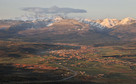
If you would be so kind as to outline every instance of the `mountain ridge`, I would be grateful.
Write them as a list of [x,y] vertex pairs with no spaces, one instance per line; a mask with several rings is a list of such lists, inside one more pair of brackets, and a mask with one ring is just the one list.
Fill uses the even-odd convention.
[[52,19],[38,20],[28,21],[24,21],[14,25],[12,25],[7,29],[2,29],[0,30],[1,38],[18,38],[29,41],[43,41],[62,42],[80,42],[78,43],[86,42],[90,43],[104,42],[125,41],[136,41],[136,20],[132,18],[126,18],[121,20],[113,19],[96,20],[86,19],[78,19],[80,20],[74,19],[67,19],[59,16],[57,17]]

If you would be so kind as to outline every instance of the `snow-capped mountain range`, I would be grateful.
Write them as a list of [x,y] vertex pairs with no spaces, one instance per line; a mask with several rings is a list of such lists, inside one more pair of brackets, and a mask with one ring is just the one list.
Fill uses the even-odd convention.
[[125,18],[121,20],[113,19],[109,19],[107,18],[103,20],[98,20],[84,19],[80,20],[80,22],[86,23],[91,25],[92,26],[102,29],[109,28],[113,28],[114,26],[121,25],[129,25],[135,23],[136,23],[136,19],[128,17],[126,18]]
[[[106,28],[112,28],[118,25],[129,25],[135,23],[136,23],[136,19],[128,17],[126,18],[125,18],[121,20],[115,19],[111,19],[107,18],[102,20],[98,20],[84,19],[78,19],[78,21],[86,24],[89,24],[91,28],[92,27],[97,29],[101,29],[102,30]],[[50,26],[54,24],[52,23],[58,22],[64,19],[63,17],[58,16],[54,18],[53,17],[50,23],[47,25]]]
[[[106,28],[110,29],[108,28],[114,28],[115,26],[122,25],[129,25],[135,23],[136,23],[136,19],[130,17],[126,17],[128,18],[125,18],[121,20],[115,19],[110,19],[108,18],[101,20],[98,19],[98,20],[87,19],[89,18],[81,19],[83,18],[75,19],[78,20],[80,22],[87,24],[89,24],[91,28],[99,30],[108,29]],[[46,26],[51,26],[54,24],[52,23],[58,22],[64,19],[70,19],[68,18],[64,18],[60,16],[54,16],[50,17],[44,16],[39,16],[39,18],[37,17],[34,19],[34,16],[33,19],[27,16],[25,16],[20,19],[21,20],[26,20],[24,21],[29,20],[34,20],[32,22],[35,23],[38,21],[43,21],[48,25]]]
[[[45,17],[45,19],[27,20],[26,21],[16,20],[0,20],[1,22],[1,28],[2,28],[0,32],[4,33],[2,31],[13,34],[17,36],[18,34],[20,35],[27,36],[32,35],[32,37],[36,35],[43,36],[44,39],[46,35],[48,39],[50,36],[54,38],[51,39],[53,39],[57,38],[56,35],[60,36],[67,35],[65,36],[59,38],[67,38],[67,36],[71,39],[72,37],[73,39],[77,38],[78,35],[79,37],[79,39],[90,38],[88,39],[94,38],[91,40],[98,39],[102,39],[103,41],[103,38],[108,38],[107,40],[115,38],[116,40],[121,39],[126,41],[131,40],[136,40],[136,19],[128,17],[121,20],[113,19],[108,19],[108,18],[101,20],[94,20],[86,18],[87,19],[79,18],[80,19],[74,18],[64,18],[60,16],[55,16],[57,17],[53,17],[49,18],[50,17]],[[3,23],[6,27],[8,24],[8,28],[5,29],[7,30],[3,29]],[[17,24],[12,24],[12,23],[16,23]],[[84,38],[81,38],[82,37]]]

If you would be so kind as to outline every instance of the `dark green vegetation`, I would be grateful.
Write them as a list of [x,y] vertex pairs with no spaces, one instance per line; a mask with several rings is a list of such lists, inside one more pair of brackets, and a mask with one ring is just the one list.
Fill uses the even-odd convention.
[[27,83],[31,82],[29,83],[34,82],[34,84],[37,80],[38,82],[42,81],[45,82],[45,83],[49,81],[50,82],[52,82],[56,80],[56,81],[59,80],[63,79],[65,76],[61,76],[61,74],[66,74],[68,71],[69,73],[69,71],[62,69],[53,70],[49,69],[44,70],[34,69],[30,69],[20,68],[22,67],[18,68],[10,64],[0,64],[0,76],[1,80],[0,78],[0,83],[11,83],[9,84],[14,83],[12,84],[17,83],[24,83],[22,82],[26,83],[29,82]]
[[[102,46],[102,44],[92,45],[88,46],[84,45],[74,45],[73,43],[73,46],[69,44],[57,45],[41,43],[18,42],[6,41],[0,41],[0,74],[1,80],[0,78],[1,83],[16,83],[16,82],[20,83],[28,81],[30,83],[38,83],[36,82],[43,83],[71,83],[75,81],[77,84],[82,81],[82,83],[87,84],[91,83],[92,84],[135,84],[136,80],[136,49],[135,42],[129,43],[122,43],[122,45],[118,45],[114,44],[115,45],[107,44],[106,46]],[[76,73],[77,73],[77,75],[67,80],[61,81],[57,81],[74,75]],[[36,66],[40,66],[40,68],[38,67]],[[74,72],[70,71],[73,70]]]
[[[79,49],[80,47],[55,45],[50,44],[38,43],[34,43],[18,42],[4,41],[0,41],[0,79],[0,83],[13,83],[13,84],[17,82],[20,83],[27,81],[30,81],[30,84],[33,80],[35,84],[36,81],[42,81],[46,83],[51,82],[57,80],[55,81],[61,80],[64,78],[68,77],[74,73],[69,73],[69,70],[65,69],[66,68],[61,67],[54,63],[49,63],[49,59],[48,61],[47,58],[43,56],[44,52],[42,51],[47,52],[51,50],[69,49]],[[48,58],[53,58],[50,56],[48,56]],[[66,74],[67,75],[62,75],[62,74]]]

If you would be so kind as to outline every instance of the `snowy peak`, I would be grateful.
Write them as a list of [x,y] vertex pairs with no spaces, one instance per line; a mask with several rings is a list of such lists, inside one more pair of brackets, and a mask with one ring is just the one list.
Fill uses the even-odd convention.
[[94,20],[88,19],[84,19],[79,22],[82,22],[86,24],[89,24],[92,29],[93,26],[93,28],[98,30],[98,29],[102,30],[105,29],[105,26],[102,25]]
[[59,22],[63,20],[64,18],[60,16],[58,16],[53,19],[52,20],[47,26],[52,26],[55,22]]
[[111,28],[118,25],[129,25],[135,23],[136,23],[136,19],[129,17],[125,18],[121,20],[113,19],[108,19],[108,18],[103,20],[100,24],[106,27]]
[[122,25],[126,25],[136,23],[136,19],[128,17],[123,19],[120,21],[121,26]]
[[63,17],[58,16],[53,19],[55,20],[53,21],[58,22],[64,19]]
[[96,20],[86,19],[82,20],[82,22],[90,25],[90,26],[96,28],[94,29],[98,28],[96,29],[102,29],[102,30],[107,28],[111,28],[119,24],[119,20],[115,19],[109,19],[107,18],[103,20]]
[[128,17],[126,18],[125,18],[121,20],[115,19],[111,19],[107,18],[103,20],[94,20],[88,19],[84,19],[83,22],[91,25],[91,26],[95,26],[101,29],[108,28],[113,28],[114,26],[121,25],[129,25],[135,23],[136,23],[136,19]]
[[107,18],[103,20],[100,24],[106,27],[111,28],[119,24],[119,20],[115,19],[109,19]]
[[47,27],[52,26],[55,22],[59,22],[64,19],[64,18],[60,16],[55,16],[57,17],[48,18],[43,20],[41,19],[42,20],[37,19],[39,20],[35,20],[31,21],[35,24],[38,23],[42,23],[46,24]]

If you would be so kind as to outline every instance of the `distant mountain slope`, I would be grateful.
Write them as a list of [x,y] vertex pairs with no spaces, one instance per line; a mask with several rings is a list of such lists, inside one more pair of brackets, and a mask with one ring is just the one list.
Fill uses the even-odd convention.
[[0,24],[5,24],[10,25],[8,28],[4,29],[0,29],[0,39],[7,39],[18,38],[22,40],[31,41],[57,42],[66,42],[83,43],[98,43],[107,42],[126,41],[136,41],[136,20],[132,18],[126,18],[121,20],[113,19],[96,20],[86,19],[74,20],[76,19],[65,19],[61,17],[54,17],[56,18],[42,20],[26,21],[0,21]]
[[[123,41],[136,41],[136,19],[128,17],[121,20],[113,19],[107,19],[109,18],[102,20],[94,20],[86,19],[82,22],[85,23],[86,23],[90,25],[91,26],[95,26],[95,31],[101,31],[101,33],[109,33],[109,35],[116,37]],[[96,24],[91,24],[94,23]]]
[[41,41],[41,40],[44,41],[44,40],[54,42],[72,42],[77,43],[75,42],[80,43],[91,43],[89,44],[97,42],[101,43],[102,42],[107,42],[114,41],[118,40],[118,39],[107,34],[98,32],[91,30],[90,26],[87,24],[82,23],[72,19],[66,19],[62,20],[58,22],[53,23],[52,26],[47,27],[43,28],[34,29],[30,29],[22,31],[21,31],[17,34],[20,34],[24,36],[28,39],[30,40]]
[[0,20],[0,29],[7,29],[12,26],[15,25],[21,24],[23,21],[10,20]]
[[123,25],[115,26],[114,29],[110,34],[116,36],[121,39],[124,40],[132,41],[136,41],[136,23],[132,23],[134,24],[127,25]]

